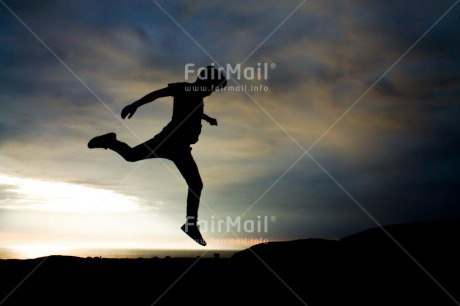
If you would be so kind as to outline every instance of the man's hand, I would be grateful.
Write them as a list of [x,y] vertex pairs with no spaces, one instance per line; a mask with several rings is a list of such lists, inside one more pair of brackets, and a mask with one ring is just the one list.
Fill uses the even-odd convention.
[[123,109],[121,113],[121,117],[124,119],[125,119],[127,115],[129,120],[132,116],[133,116],[137,109],[137,107],[133,104],[129,104],[131,105],[128,105]]
[[216,119],[214,118],[210,118],[207,120],[209,124],[213,126],[217,126],[218,124]]
[[202,119],[206,121],[211,125],[216,126],[218,125],[217,120],[214,118],[210,117],[207,115],[203,113],[202,115]]

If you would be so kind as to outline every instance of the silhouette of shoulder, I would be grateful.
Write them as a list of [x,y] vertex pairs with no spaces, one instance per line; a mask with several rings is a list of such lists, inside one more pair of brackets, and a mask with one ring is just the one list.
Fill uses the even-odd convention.
[[174,96],[190,95],[193,94],[192,88],[193,84],[185,82],[180,82],[176,83],[172,83],[168,84],[168,88],[171,92],[171,95]]

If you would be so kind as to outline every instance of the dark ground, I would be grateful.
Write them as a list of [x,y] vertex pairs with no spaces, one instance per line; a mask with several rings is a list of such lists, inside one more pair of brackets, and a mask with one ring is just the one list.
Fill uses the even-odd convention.
[[196,258],[136,259],[103,259],[54,256],[30,260],[0,260],[0,300],[4,299],[38,264],[43,262],[24,283],[0,305],[139,305],[170,305],[341,305],[459,305],[455,300],[460,301],[460,255],[458,234],[460,229],[460,220],[390,226],[385,229],[430,273],[431,277],[426,273],[380,229],[374,229],[344,238],[338,241],[317,239],[310,239],[259,245],[238,253],[229,259]]

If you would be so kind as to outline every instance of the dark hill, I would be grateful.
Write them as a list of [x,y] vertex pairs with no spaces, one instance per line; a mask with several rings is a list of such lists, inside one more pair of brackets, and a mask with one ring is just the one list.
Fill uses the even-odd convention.
[[28,260],[0,260],[0,302],[32,271],[38,267],[1,306],[18,305],[151,305],[156,301],[156,305],[339,305],[456,305],[460,298],[460,267],[459,263],[460,253],[458,249],[460,228],[459,220],[448,221],[386,226],[385,229],[404,249],[399,246],[380,228],[371,229],[339,240],[310,239],[257,245],[235,254],[231,259],[188,258],[116,259],[82,258],[58,256]]
[[269,266],[290,286],[310,305],[332,305],[336,304],[369,305],[458,305],[455,300],[460,301],[460,263],[460,250],[459,246],[460,220],[427,222],[387,226],[383,229],[375,228],[343,238],[338,241],[331,240],[309,239],[285,242],[276,242],[254,246],[248,249],[235,254],[232,258],[242,266]]

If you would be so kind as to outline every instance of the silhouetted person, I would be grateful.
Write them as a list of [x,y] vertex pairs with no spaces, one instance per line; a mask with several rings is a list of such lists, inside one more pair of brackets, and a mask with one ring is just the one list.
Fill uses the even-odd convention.
[[180,228],[199,244],[206,245],[197,225],[198,209],[203,184],[196,164],[191,154],[191,145],[197,142],[202,128],[201,123],[202,119],[213,125],[217,125],[217,120],[204,114],[204,105],[203,98],[208,96],[217,89],[225,87],[227,82],[223,74],[213,66],[208,66],[200,72],[197,80],[193,83],[173,83],[164,88],[151,93],[124,108],[120,116],[124,119],[133,117],[138,107],[162,97],[172,96],[174,99],[172,120],[162,131],[153,138],[139,145],[132,147],[116,139],[116,133],[110,133],[91,139],[88,144],[89,149],[98,148],[110,149],[116,152],[129,162],[133,162],[150,158],[165,158],[173,161],[184,178],[189,188],[187,199],[186,223]]

